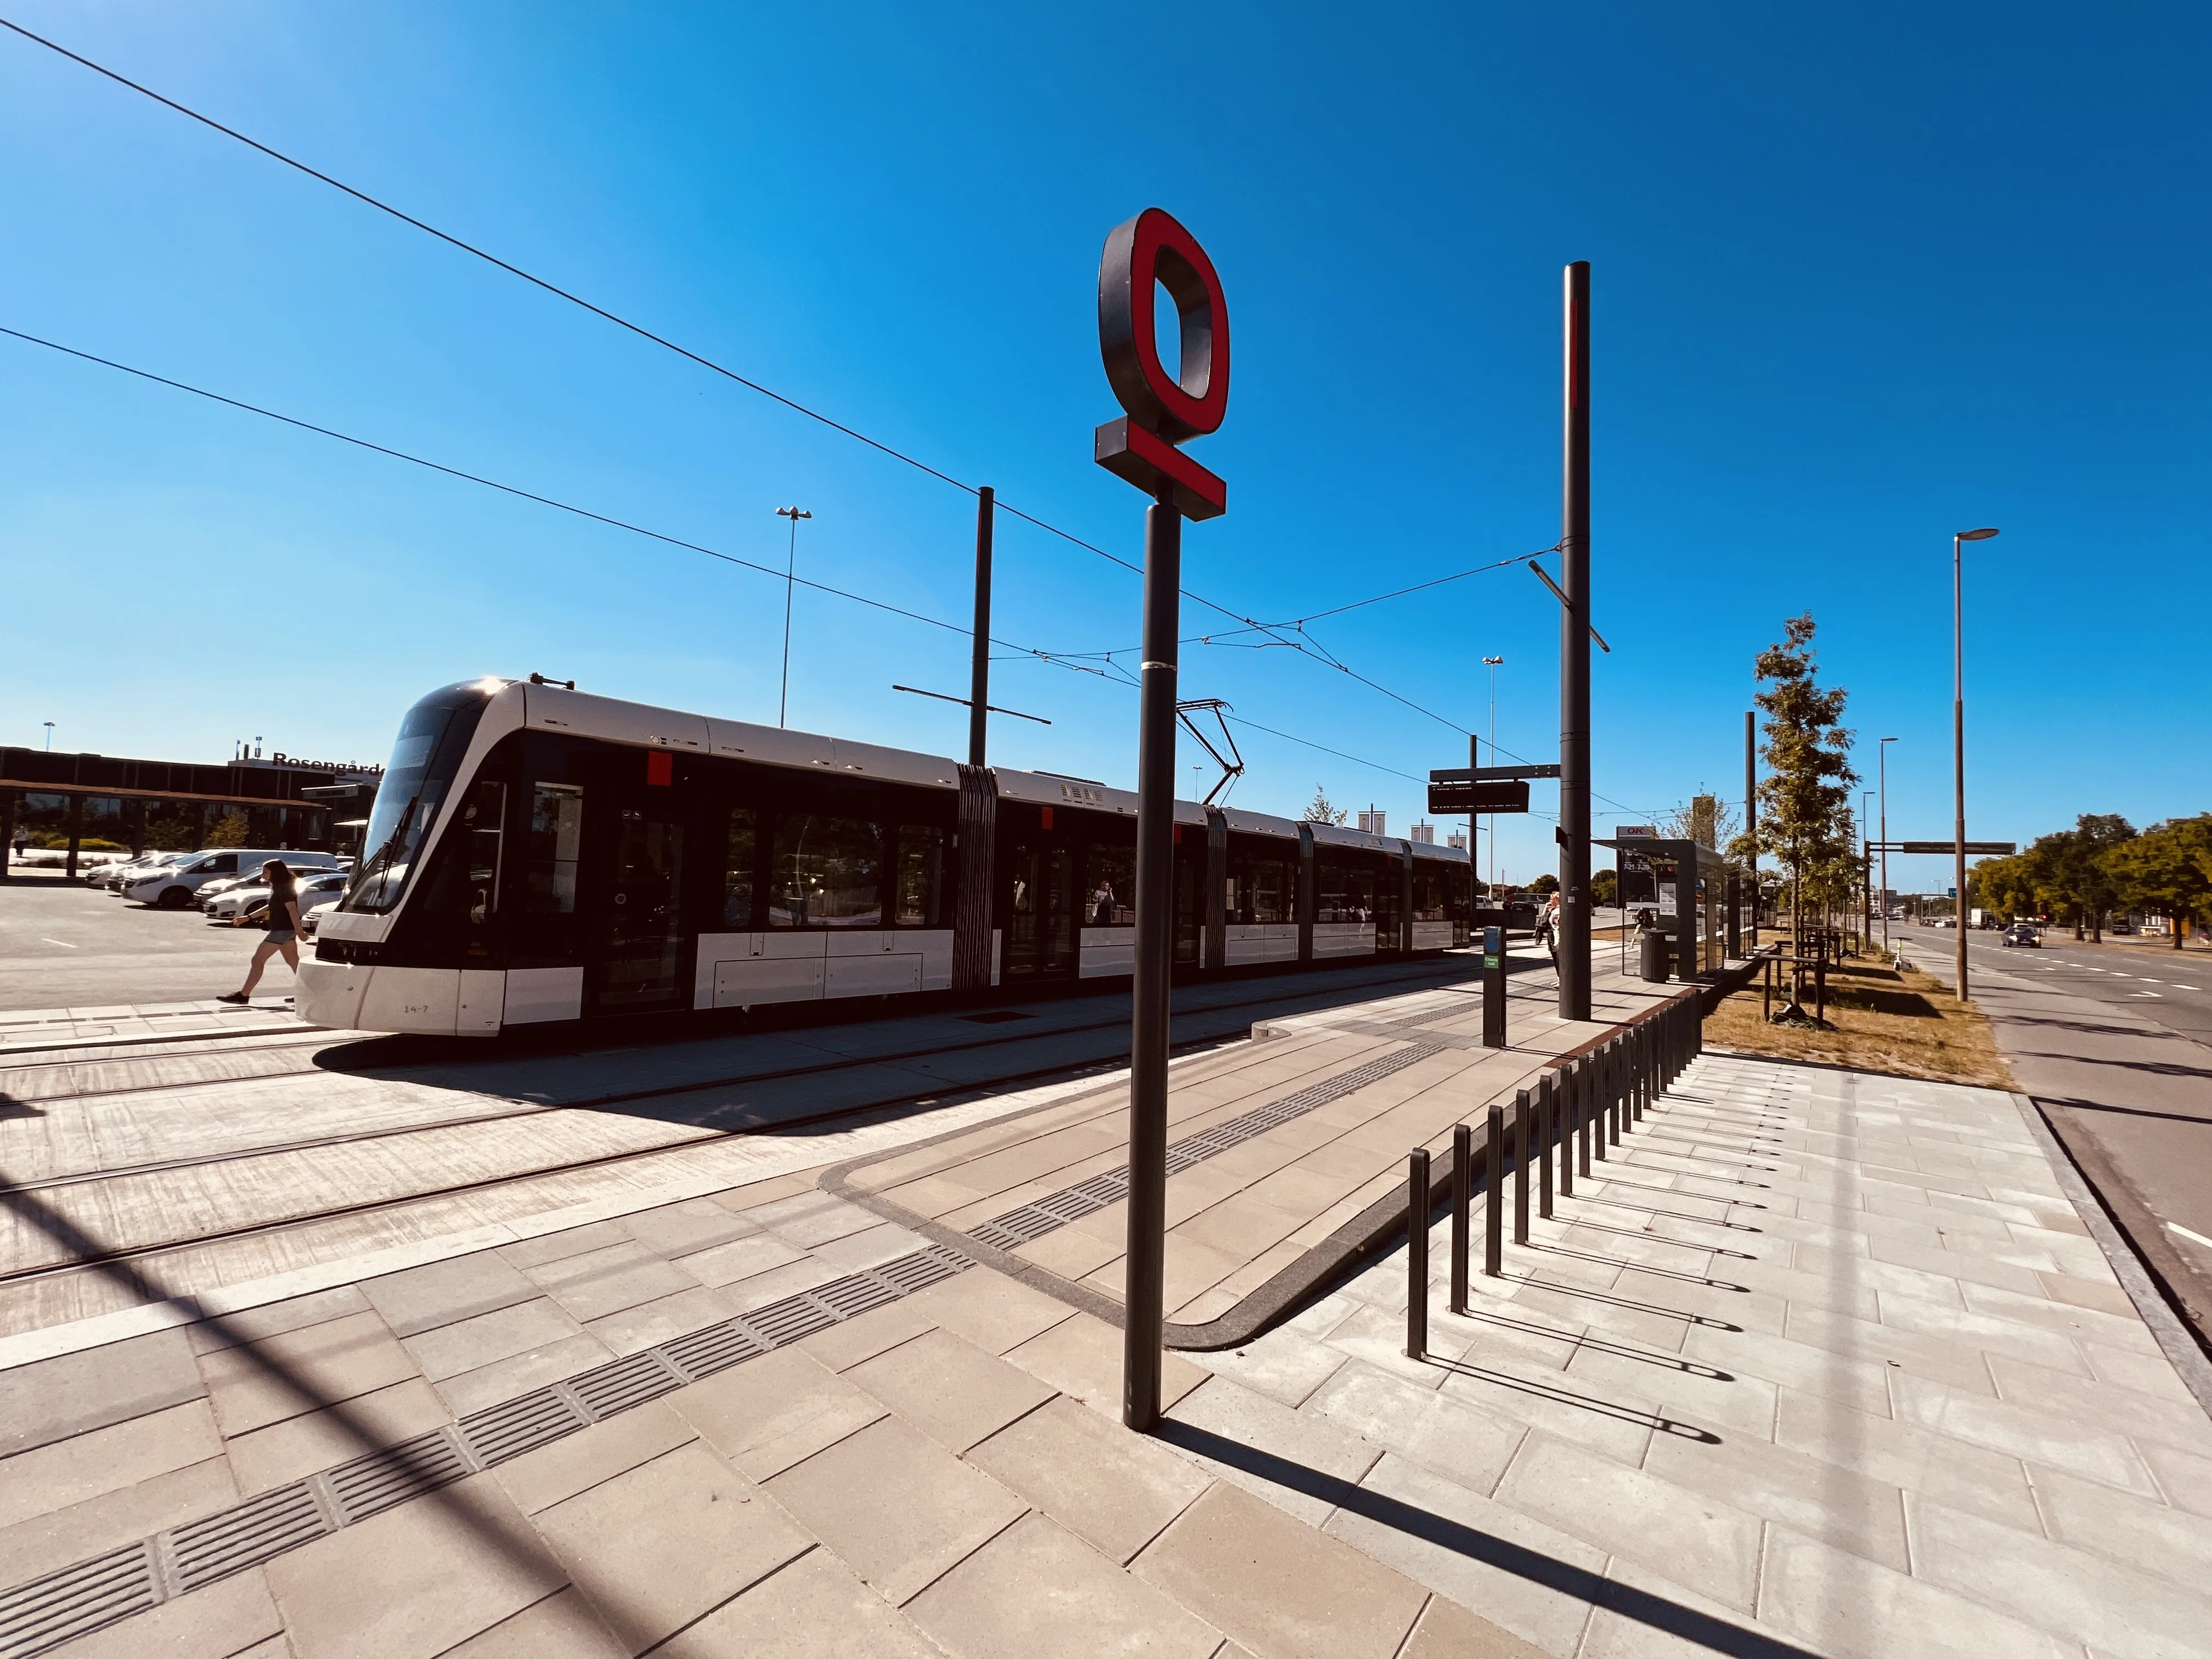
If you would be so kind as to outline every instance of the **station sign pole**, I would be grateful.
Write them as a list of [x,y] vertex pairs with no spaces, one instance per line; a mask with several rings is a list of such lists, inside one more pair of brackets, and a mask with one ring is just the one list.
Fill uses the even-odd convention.
[[1564,1020],[1591,1018],[1590,799],[1589,343],[1589,264],[1576,260],[1565,271],[1565,412],[1561,556],[1565,600],[1561,623],[1559,880],[1562,908],[1559,925],[1558,1012]]
[[[1125,416],[1097,428],[1095,459],[1153,498],[1146,517],[1139,752],[1139,786],[1125,1301],[1123,1422],[1133,1431],[1151,1433],[1159,1422],[1163,1337],[1168,1068],[1173,923],[1174,799],[1182,520],[1215,518],[1226,509],[1224,483],[1180,453],[1178,444],[1218,429],[1225,412],[1229,383],[1229,334],[1224,296],[1212,263],[1191,234],[1164,211],[1153,207],[1118,227],[1108,236],[1100,267],[1098,300],[1102,362]],[[1159,360],[1155,331],[1156,295],[1164,288],[1178,314],[1181,363],[1172,374]]]

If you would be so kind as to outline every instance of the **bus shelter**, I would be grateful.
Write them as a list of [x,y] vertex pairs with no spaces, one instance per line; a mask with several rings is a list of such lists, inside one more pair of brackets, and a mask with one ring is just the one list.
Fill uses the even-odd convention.
[[1622,835],[1610,840],[1593,839],[1615,850],[1620,905],[1631,926],[1646,911],[1668,939],[1671,977],[1687,982],[1719,971],[1730,957],[1741,957],[1741,873],[1735,865],[1716,850],[1687,839]]

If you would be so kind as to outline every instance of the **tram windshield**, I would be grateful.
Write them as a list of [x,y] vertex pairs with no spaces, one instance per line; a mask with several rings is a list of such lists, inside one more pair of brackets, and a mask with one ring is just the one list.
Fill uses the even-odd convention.
[[353,881],[340,907],[346,911],[390,912],[401,896],[490,696],[502,683],[483,679],[450,686],[422,699],[405,714],[373,805],[362,842],[364,853]]

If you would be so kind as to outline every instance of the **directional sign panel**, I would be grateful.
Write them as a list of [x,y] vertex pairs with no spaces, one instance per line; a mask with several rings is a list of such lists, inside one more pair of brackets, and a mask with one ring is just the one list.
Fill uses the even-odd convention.
[[[1911,854],[1954,855],[1957,844],[1951,841],[1907,841],[1887,844],[1887,850]],[[1970,856],[2010,855],[2017,852],[2017,843],[2011,842],[1965,842],[1965,853]],[[1875,851],[1885,850],[1884,843],[1875,842],[1871,846]]]
[[1526,813],[1529,809],[1529,786],[1523,781],[1433,782],[1429,787],[1427,809],[1432,814]]

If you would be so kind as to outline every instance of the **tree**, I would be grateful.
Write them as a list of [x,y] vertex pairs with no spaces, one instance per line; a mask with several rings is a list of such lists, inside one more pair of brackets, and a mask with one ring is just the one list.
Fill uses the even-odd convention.
[[1338,826],[1343,824],[1348,816],[1347,811],[1336,810],[1327,798],[1322,786],[1317,783],[1315,798],[1304,811],[1302,821]]
[[1592,874],[1591,887],[1593,905],[1601,908],[1614,908],[1618,902],[1618,874],[1613,869],[1599,869]]
[[2056,875],[2062,890],[2075,907],[2077,938],[2081,919],[2086,917],[2093,940],[2100,940],[2103,917],[2119,898],[2118,885],[2106,864],[2106,856],[2136,836],[2134,827],[2117,814],[2081,814],[2072,832],[2063,832],[2063,845],[2056,861]]
[[1662,836],[1674,839],[1686,839],[1718,850],[1739,836],[1740,814],[1729,811],[1715,795],[1700,792],[1692,796],[1688,804],[1661,815],[1658,828]]
[[2185,923],[2212,908],[2212,813],[2168,820],[2106,850],[2101,860],[2122,902],[2161,909],[2172,921],[2172,944],[2178,949],[2183,945]]
[[1769,772],[1759,786],[1760,810],[1755,834],[1736,836],[1729,852],[1746,861],[1755,852],[1771,854],[1781,863],[1790,884],[1793,936],[1802,940],[1808,902],[1824,908],[1847,902],[1858,869],[1854,855],[1850,790],[1858,780],[1847,758],[1853,734],[1839,724],[1849,696],[1844,689],[1821,687],[1817,679],[1814,621],[1810,612],[1785,620],[1785,638],[1759,653],[1753,670],[1762,687],[1753,699],[1765,715],[1763,757]]
[[1557,876],[1548,872],[1538,876],[1530,885],[1528,890],[1531,895],[1539,897],[1546,897],[1560,888]]
[[247,820],[243,813],[233,811],[223,815],[207,836],[203,846],[210,848],[237,848],[244,846],[249,832]]

